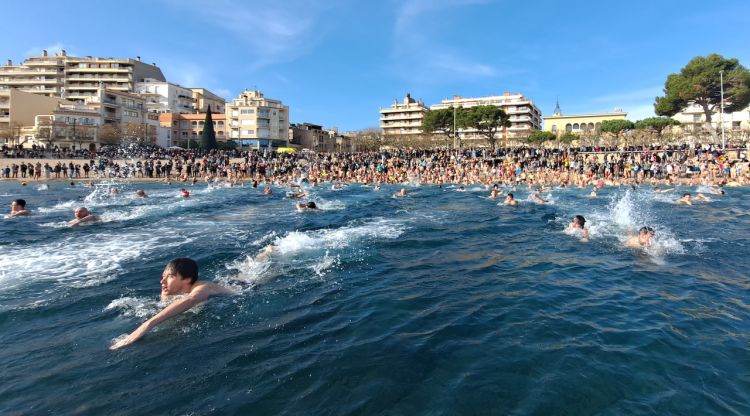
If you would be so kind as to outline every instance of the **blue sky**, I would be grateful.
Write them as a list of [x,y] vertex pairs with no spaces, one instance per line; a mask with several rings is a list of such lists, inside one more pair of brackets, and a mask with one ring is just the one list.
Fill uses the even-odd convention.
[[377,126],[380,107],[386,107],[409,92],[429,105],[456,94],[467,97],[519,92],[532,99],[545,115],[551,114],[558,96],[564,114],[610,111],[621,106],[633,120],[653,115],[653,103],[669,73],[678,72],[692,57],[712,53],[738,58],[743,65],[750,66],[750,0],[735,0],[720,2],[656,0],[627,2],[464,0],[341,1],[138,0],[129,2],[39,1],[3,2],[3,21],[6,35],[0,42],[1,58],[18,62],[45,49],[56,51],[65,48],[70,55],[86,56],[140,57],[161,67],[168,80],[184,85],[205,87],[230,99],[246,88],[259,88],[268,97],[280,99],[290,106],[291,122],[308,122],[338,127],[344,131]]

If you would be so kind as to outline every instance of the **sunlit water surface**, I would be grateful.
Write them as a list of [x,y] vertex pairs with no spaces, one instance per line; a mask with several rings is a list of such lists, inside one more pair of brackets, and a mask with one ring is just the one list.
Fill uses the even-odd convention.
[[[251,187],[191,187],[190,199],[179,198],[179,185],[122,183],[100,184],[93,188],[51,182],[47,189],[36,184],[1,183],[0,198],[6,208],[13,198],[26,198],[32,217],[0,219],[0,414],[264,414],[696,414],[750,414],[750,286],[748,282],[750,207],[748,190],[730,189],[727,197],[689,207],[674,205],[677,195],[610,188],[589,200],[584,189],[556,189],[542,193],[549,205],[533,204],[526,189],[515,190],[519,207],[501,206],[481,187],[408,186],[410,197],[394,199],[395,187],[372,188],[354,184],[336,192],[328,186],[308,189],[322,210],[299,213],[278,186],[270,197]],[[213,300],[161,326],[130,347],[113,352],[108,346],[165,306],[158,302],[160,273],[169,259],[189,255],[200,263],[201,278],[232,286],[240,294]],[[657,229],[657,248],[646,251],[623,248],[622,241],[643,224]],[[66,223],[81,204],[102,216],[103,223],[68,229]],[[586,216],[592,240],[585,244],[563,229],[577,213]],[[267,244],[275,247],[269,261],[253,260]],[[146,189],[147,199],[134,198],[136,188]],[[110,196],[110,186],[118,186],[120,195]]]

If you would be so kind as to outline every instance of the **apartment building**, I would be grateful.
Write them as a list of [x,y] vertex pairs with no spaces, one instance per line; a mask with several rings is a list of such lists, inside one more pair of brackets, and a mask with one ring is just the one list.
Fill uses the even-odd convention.
[[394,101],[390,108],[380,108],[380,126],[385,136],[422,134],[421,126],[424,114],[428,109],[421,100],[415,100],[407,93],[402,102]]
[[9,146],[30,144],[34,137],[27,134],[21,134],[22,127],[33,126],[35,122],[35,116],[39,114],[49,114],[61,103],[71,103],[56,97],[50,97],[42,95],[25,92],[19,89],[9,89],[11,90],[0,91],[0,143]]
[[[542,125],[542,116],[540,111],[533,101],[525,97],[520,93],[512,94],[508,92],[504,92],[501,96],[490,96],[471,98],[463,98],[459,96],[455,96],[451,99],[442,100],[441,103],[430,106],[430,110],[434,110],[458,107],[469,108],[481,105],[490,105],[499,107],[507,113],[510,117],[511,127],[505,128],[498,134],[498,138],[504,141],[510,139],[519,139],[528,136],[532,131],[540,129]],[[472,129],[459,129],[459,135],[462,140],[485,140],[482,136],[478,135],[476,131]]]
[[[750,130],[750,106],[742,110],[731,113],[724,113],[722,116],[720,107],[717,105],[711,115],[711,121],[712,127],[718,130],[723,126],[726,131],[734,132]],[[680,122],[683,131],[690,132],[695,132],[703,129],[706,119],[705,113],[702,107],[694,103],[690,103],[687,107],[680,112],[671,117]]]
[[135,92],[139,95],[144,98],[146,110],[151,113],[166,113],[189,114],[195,112],[195,101],[192,90],[170,82],[148,78],[135,84]]
[[265,98],[261,92],[256,90],[246,90],[226,105],[226,120],[229,125],[229,138],[235,141],[243,148],[250,148],[254,149],[287,147],[289,126],[289,107],[284,105],[280,100]]
[[49,114],[41,114],[36,116],[33,131],[35,139],[35,144],[50,148],[88,149],[94,151],[99,143],[98,137],[99,127],[102,123],[101,112],[88,106],[75,104],[61,104]]
[[64,96],[67,100],[82,102],[88,98],[95,96],[100,84],[110,91],[129,92],[136,92],[136,83],[149,79],[165,82],[166,80],[161,70],[154,64],[147,64],[140,61],[140,56],[136,59],[94,58],[89,56],[84,58],[67,57],[65,61],[65,75]]
[[200,112],[205,113],[210,105],[212,113],[224,113],[225,111],[226,100],[206,89],[202,88],[190,88],[194,102],[194,108],[195,112]]
[[[159,114],[159,121],[162,127],[167,128],[169,133],[166,139],[166,143],[160,143],[163,147],[176,146],[186,148],[195,146],[189,142],[194,141],[196,145],[199,143],[205,124],[206,113],[185,114],[169,113]],[[212,120],[217,142],[225,142],[229,140],[226,133],[226,118],[225,114],[219,113],[212,113]]]
[[12,89],[17,89],[22,91],[45,96],[51,96],[62,97],[65,75],[64,71],[65,63],[64,56],[49,56],[45,50],[42,56],[34,57],[29,58],[20,65],[14,65],[12,60],[8,60],[6,65],[0,66],[0,92]]

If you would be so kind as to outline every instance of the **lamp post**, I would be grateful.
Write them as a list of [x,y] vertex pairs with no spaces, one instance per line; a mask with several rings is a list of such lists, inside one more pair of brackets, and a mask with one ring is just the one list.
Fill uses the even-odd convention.
[[723,118],[724,112],[724,100],[723,77],[723,70],[720,70],[720,87],[721,105],[720,124],[721,122],[722,145],[722,149],[726,149],[725,136],[725,131]]

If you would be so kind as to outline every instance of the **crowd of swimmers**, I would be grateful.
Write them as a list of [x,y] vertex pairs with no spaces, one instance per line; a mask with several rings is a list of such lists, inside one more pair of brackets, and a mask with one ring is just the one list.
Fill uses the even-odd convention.
[[[726,154],[711,148],[641,149],[637,151],[612,151],[598,154],[564,150],[517,148],[491,151],[481,149],[401,151],[320,154],[297,154],[248,152],[241,162],[230,161],[228,155],[220,153],[210,154],[200,161],[174,152],[172,158],[160,166],[159,172],[167,183],[173,179],[194,184],[200,179],[213,184],[224,182],[232,186],[241,181],[250,180],[254,189],[263,185],[263,195],[273,195],[271,185],[288,187],[287,198],[300,201],[311,196],[299,184],[314,187],[330,182],[333,191],[343,190],[347,183],[361,183],[379,191],[381,184],[422,183],[440,185],[455,184],[458,191],[465,191],[465,186],[478,185],[489,191],[488,199],[498,199],[504,196],[503,204],[509,206],[520,205],[512,191],[522,187],[528,187],[531,202],[538,204],[549,203],[540,195],[543,191],[558,187],[592,188],[586,198],[597,198],[597,192],[606,187],[627,187],[650,186],[654,193],[672,192],[676,186],[703,185],[710,194],[725,195],[724,187],[739,186],[750,183],[747,159],[729,160]],[[163,301],[174,300],[159,313],[113,344],[112,350],[134,343],[156,325],[189,309],[211,296],[233,292],[217,284],[198,280],[198,264],[191,259],[182,258],[171,261],[164,269],[161,280],[161,296]],[[642,249],[655,245],[656,231],[645,225],[623,241],[624,246]],[[565,231],[575,235],[584,243],[589,241],[590,233],[583,215],[574,215]],[[75,209],[73,219],[67,224],[72,227],[101,222],[101,218],[83,206]],[[24,199],[12,200],[9,217],[27,216],[31,214]],[[694,197],[686,192],[674,201],[678,204],[691,205],[695,202],[710,202],[711,198],[699,193]],[[302,211],[319,209],[313,200],[295,202],[296,209]],[[259,261],[268,261],[275,251],[270,244],[255,257]],[[392,198],[407,198],[411,194],[403,186]],[[183,198],[190,198],[190,191],[183,187],[178,194]],[[145,191],[139,188],[134,195],[139,198],[147,198]],[[119,194],[117,188],[111,189],[112,196]],[[511,191],[501,195],[501,187]]]

